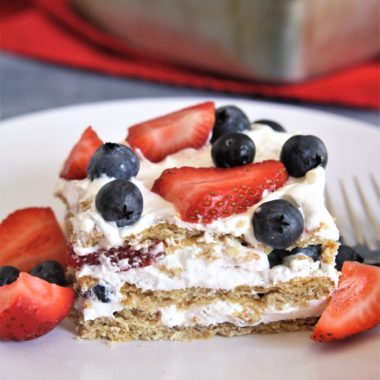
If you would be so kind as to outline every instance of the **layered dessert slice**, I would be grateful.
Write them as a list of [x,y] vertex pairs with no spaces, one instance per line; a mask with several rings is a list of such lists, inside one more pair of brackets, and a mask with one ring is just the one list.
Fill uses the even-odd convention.
[[[66,226],[69,239],[68,271],[77,293],[75,320],[79,336],[84,338],[123,341],[134,339],[164,339],[181,340],[205,338],[215,335],[231,336],[244,334],[304,330],[315,324],[337,282],[339,272],[334,268],[339,235],[333,219],[324,205],[325,170],[327,154],[324,144],[315,136],[290,135],[274,122],[263,120],[251,124],[241,110],[232,106],[215,109],[212,102],[206,102],[129,128],[127,139],[123,144],[101,143],[88,131],[77,144],[65,164],[56,192],[67,206]],[[82,172],[72,174],[78,167],[77,157],[81,158]],[[87,167],[83,152],[92,157]]]

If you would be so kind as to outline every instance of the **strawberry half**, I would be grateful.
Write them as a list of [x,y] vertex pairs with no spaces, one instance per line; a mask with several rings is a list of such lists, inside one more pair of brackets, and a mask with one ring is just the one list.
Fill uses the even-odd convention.
[[71,180],[78,179],[82,179],[86,178],[86,172],[88,163],[98,147],[103,144],[102,140],[98,137],[95,131],[89,126],[83,133],[80,138],[78,142],[75,144],[66,160],[65,161],[60,173],[60,177],[66,179]]
[[28,271],[36,265],[46,260],[56,260],[65,266],[66,243],[65,238],[52,210],[49,208],[25,208],[14,212],[7,217],[0,225],[0,266],[7,265],[15,266],[21,271]]
[[51,330],[61,321],[66,317],[70,310],[74,300],[75,294],[71,288],[67,288],[53,284],[24,272],[21,272],[17,280],[11,284],[0,287],[0,340],[13,340],[17,341],[34,339],[43,335]]
[[206,143],[214,124],[215,118],[215,106],[213,102],[207,102],[186,108],[170,114],[140,123],[129,128],[128,135],[126,140],[133,149],[139,149],[147,159],[153,162],[159,162],[169,155],[185,148],[199,148]]
[[279,161],[269,160],[263,162],[250,164],[227,169],[217,168],[197,168],[187,167],[168,169],[163,172],[153,185],[152,190],[168,201],[174,204],[183,221],[198,223],[209,223],[216,219],[245,212],[248,208],[261,200],[264,190],[274,191],[283,185],[287,179],[287,173],[283,164]]
[[333,293],[330,302],[322,314],[314,330],[311,338],[316,341],[323,342],[329,342],[344,338],[372,328],[380,323],[380,268],[356,262],[346,261],[343,265],[342,272],[337,289]]

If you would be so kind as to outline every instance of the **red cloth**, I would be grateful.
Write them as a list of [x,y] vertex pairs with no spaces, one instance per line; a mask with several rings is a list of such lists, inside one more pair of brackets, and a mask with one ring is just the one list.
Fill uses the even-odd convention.
[[98,71],[114,75],[132,77],[172,84],[242,94],[311,102],[337,104],[349,106],[380,109],[380,60],[368,62],[341,71],[299,84],[273,85],[244,80],[232,79],[180,67],[158,59],[146,56],[125,43],[102,32],[76,14],[69,6],[67,0],[1,0],[0,5],[0,22],[1,28],[0,49],[38,59],[80,68]]

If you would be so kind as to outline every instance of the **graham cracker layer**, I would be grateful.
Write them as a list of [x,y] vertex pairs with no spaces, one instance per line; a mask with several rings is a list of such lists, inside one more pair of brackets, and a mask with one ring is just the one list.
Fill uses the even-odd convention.
[[[89,339],[104,339],[112,341],[122,341],[138,339],[151,340],[160,339],[175,340],[203,339],[216,335],[231,336],[258,333],[268,333],[286,331],[298,331],[310,328],[315,322],[316,318],[310,318],[280,321],[267,324],[257,324],[265,310],[272,309],[280,310],[285,307],[301,308],[313,300],[327,299],[334,287],[333,281],[327,277],[298,279],[269,288],[251,287],[246,286],[237,288],[232,291],[217,290],[202,288],[192,288],[173,291],[152,291],[144,292],[129,284],[124,284],[122,290],[124,309],[119,312],[115,312],[111,318],[100,317],[93,320],[84,321],[78,313],[75,317],[78,333],[81,337]],[[162,324],[160,309],[175,305],[178,310],[184,311],[212,304],[219,301],[238,303],[244,309],[234,316],[244,321],[250,327],[239,327],[229,323],[224,323],[208,326],[196,325],[188,327],[179,326],[169,327]],[[87,278],[86,282],[90,283],[94,279]]]

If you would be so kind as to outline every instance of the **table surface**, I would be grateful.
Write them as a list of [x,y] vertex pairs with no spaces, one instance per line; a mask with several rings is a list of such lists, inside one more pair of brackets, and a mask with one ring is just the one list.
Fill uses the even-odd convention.
[[[208,97],[212,99],[223,96],[250,99],[258,101],[266,101],[262,98],[242,96],[234,96],[228,93],[194,89],[163,84],[128,78],[115,77],[61,66],[37,61],[20,57],[6,53],[0,53],[0,119],[5,119],[37,111],[46,110],[52,108],[76,104],[108,100],[151,97],[176,97],[197,96]],[[367,110],[327,105],[320,105],[287,101],[278,101],[278,103],[295,105],[305,108],[329,112],[367,122],[380,127],[380,111]]]

